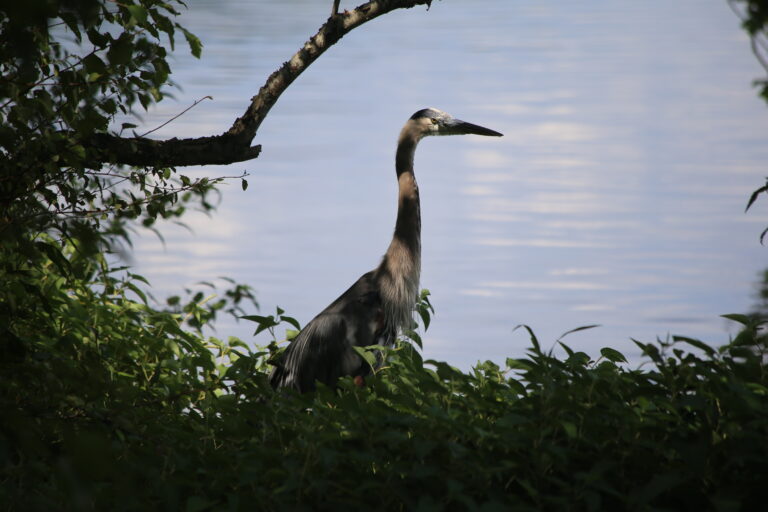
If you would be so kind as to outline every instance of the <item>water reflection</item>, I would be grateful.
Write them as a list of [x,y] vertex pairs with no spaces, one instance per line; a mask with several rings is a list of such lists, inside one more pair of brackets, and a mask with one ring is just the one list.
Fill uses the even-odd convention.
[[[279,304],[304,323],[378,261],[390,237],[396,208],[393,153],[398,129],[413,110],[432,105],[506,134],[500,141],[466,138],[424,142],[416,159],[424,212],[424,286],[431,288],[438,314],[425,338],[425,355],[465,367],[477,360],[519,354],[526,347],[525,333],[511,331],[518,323],[530,324],[545,341],[579,325],[602,324],[602,328],[574,335],[568,343],[589,353],[606,344],[635,355],[630,336],[647,341],[672,331],[719,343],[727,329],[719,314],[749,310],[749,287],[765,256],[757,241],[764,219],[742,213],[745,201],[766,173],[768,116],[749,85],[757,69],[737,22],[723,2],[618,2],[596,5],[586,1],[539,4],[478,0],[463,4],[435,3],[429,12],[417,9],[394,13],[349,34],[291,86],[268,117],[256,139],[265,149],[257,161],[196,171],[217,175],[251,171],[247,193],[236,184],[226,189],[220,210],[212,219],[200,214],[187,220],[195,233],[170,229],[167,248],[147,236],[137,246],[135,262],[163,296],[193,282],[225,274],[253,285],[266,311]],[[156,134],[161,137],[206,135],[225,131],[265,80],[324,20],[330,5],[310,0],[250,2],[193,1],[185,23],[206,43],[202,61],[179,57],[173,78],[185,89],[146,120],[150,128],[206,94],[215,97]],[[222,322],[218,332],[249,338],[251,327]]]

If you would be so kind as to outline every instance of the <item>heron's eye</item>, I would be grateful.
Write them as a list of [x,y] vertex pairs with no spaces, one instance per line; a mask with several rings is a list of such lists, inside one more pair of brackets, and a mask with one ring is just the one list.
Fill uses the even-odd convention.
[[432,124],[436,125],[438,124],[438,120],[435,118],[431,118],[431,120]]

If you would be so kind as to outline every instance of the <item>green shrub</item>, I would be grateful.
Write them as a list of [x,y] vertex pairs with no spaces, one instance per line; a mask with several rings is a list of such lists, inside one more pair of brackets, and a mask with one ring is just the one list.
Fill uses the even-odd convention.
[[114,328],[131,329],[132,337],[102,335],[98,342],[47,343],[3,359],[2,428],[0,438],[0,499],[6,509],[140,509],[230,510],[333,509],[355,505],[387,509],[533,509],[638,510],[677,509],[756,510],[768,468],[768,394],[763,343],[747,317],[730,316],[748,323],[737,339],[717,350],[687,338],[641,345],[648,369],[630,370],[619,352],[604,348],[598,360],[564,346],[568,356],[562,359],[542,351],[534,335],[526,358],[508,360],[505,369],[486,361],[467,374],[438,361],[424,361],[411,343],[403,341],[388,356],[388,364],[361,389],[345,378],[336,389],[322,388],[314,394],[273,393],[266,380],[266,351],[251,352],[241,341],[204,340],[179,330],[171,313],[134,323],[128,311],[143,305],[122,298],[103,304],[126,319]]
[[[4,79],[0,81],[0,458],[0,508],[4,510],[291,510],[338,509],[345,506],[411,510],[681,510],[757,510],[768,471],[768,406],[764,341],[755,316],[728,315],[745,328],[734,340],[717,350],[688,337],[642,345],[646,368],[631,370],[620,353],[605,347],[597,360],[563,345],[564,359],[542,351],[533,333],[527,357],[507,360],[505,369],[485,361],[466,374],[442,362],[421,360],[416,333],[387,354],[387,364],[361,388],[344,378],[336,389],[322,388],[311,394],[274,393],[266,377],[278,344],[254,350],[239,339],[220,340],[204,334],[220,312],[242,315],[245,304],[256,303],[249,287],[232,283],[219,299],[198,294],[157,304],[148,296],[146,280],[110,262],[138,225],[153,229],[159,219],[179,219],[192,204],[211,210],[208,198],[221,178],[192,180],[170,168],[102,167],[88,142],[107,132],[118,116],[161,100],[170,81],[166,48],[182,33],[194,55],[200,55],[200,41],[173,21],[182,2],[33,0],[0,5],[0,38]],[[280,310],[273,316],[244,316],[270,332],[286,323],[294,334],[298,323]],[[425,295],[417,310],[425,327],[431,308]]]

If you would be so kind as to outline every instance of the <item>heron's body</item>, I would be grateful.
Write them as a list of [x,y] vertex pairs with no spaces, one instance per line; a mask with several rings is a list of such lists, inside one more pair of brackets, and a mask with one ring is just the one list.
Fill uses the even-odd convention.
[[423,136],[473,133],[483,135],[501,136],[497,132],[457,120],[436,109],[424,109],[413,115],[404,126],[399,137],[396,158],[396,167],[398,183],[398,212],[393,238],[379,266],[361,277],[345,292],[305,326],[283,353],[270,377],[273,388],[288,387],[304,392],[314,389],[316,380],[331,385],[341,376],[366,376],[370,371],[370,367],[353,348],[374,345],[388,346],[394,343],[398,331],[409,327],[419,290],[421,243],[421,226],[419,192],[413,169],[414,155],[417,144]]

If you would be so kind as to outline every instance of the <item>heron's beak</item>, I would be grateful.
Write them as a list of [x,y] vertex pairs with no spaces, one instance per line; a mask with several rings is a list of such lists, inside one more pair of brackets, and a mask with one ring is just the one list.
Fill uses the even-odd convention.
[[450,134],[474,134],[486,136],[494,136],[498,137],[503,136],[503,134],[487,128],[477,125],[460,120],[456,119],[451,121],[450,130]]

